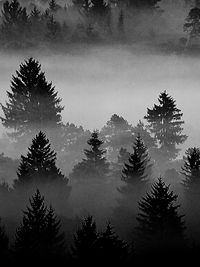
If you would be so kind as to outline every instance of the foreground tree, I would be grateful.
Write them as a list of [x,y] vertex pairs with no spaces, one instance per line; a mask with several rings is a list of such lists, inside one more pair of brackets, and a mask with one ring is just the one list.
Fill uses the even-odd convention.
[[39,261],[43,263],[53,263],[60,262],[60,258],[64,253],[64,234],[60,232],[60,222],[57,218],[52,208],[48,209],[48,208],[45,204],[44,197],[40,193],[38,189],[29,201],[29,205],[24,213],[23,217],[23,221],[19,228],[17,229],[15,243],[14,247],[17,260],[21,263],[25,263],[31,259],[31,265]]
[[175,159],[177,157],[179,150],[176,146],[182,144],[186,141],[187,137],[186,135],[182,134],[183,129],[182,126],[185,123],[181,120],[183,115],[180,110],[176,106],[175,100],[164,91],[160,94],[158,100],[160,105],[156,105],[151,109],[147,109],[147,114],[145,117],[149,124],[148,126],[151,132],[158,142],[159,144],[159,149],[157,150],[158,156],[158,160],[160,158],[166,161],[167,160]]
[[52,149],[51,151],[51,146],[48,140],[43,132],[39,132],[39,133],[32,141],[32,143],[28,150],[27,156],[21,156],[21,162],[17,172],[18,180],[15,181],[14,187],[16,188],[19,186],[29,185],[30,184],[39,186],[41,184],[49,183],[51,182],[55,184],[58,183],[67,184],[68,181],[61,172],[56,166],[56,154]]
[[108,174],[109,170],[109,164],[106,160],[105,156],[103,155],[107,152],[103,149],[101,149],[101,147],[103,143],[103,141],[99,139],[99,135],[97,131],[95,131],[91,134],[91,138],[88,141],[88,145],[92,148],[88,149],[85,149],[84,153],[86,157],[86,159],[84,159],[74,167],[73,171],[71,175],[72,177],[79,178],[90,177],[95,178],[100,178],[104,177]]
[[6,105],[2,105],[4,115],[1,119],[4,126],[8,129],[15,130],[9,135],[17,140],[21,137],[31,137],[35,135],[38,131],[43,130],[47,132],[52,129],[58,129],[60,125],[61,121],[61,112],[64,108],[60,105],[61,99],[57,97],[57,93],[51,83],[47,82],[44,72],[41,71],[41,66],[38,61],[37,61],[32,58],[30,58],[20,65],[19,71],[16,72],[16,76],[13,76],[11,83],[11,92],[7,92],[9,100]]
[[119,239],[118,235],[114,232],[112,227],[111,226],[109,222],[106,227],[105,231],[100,234],[98,240],[98,259],[100,260],[101,264],[121,264],[119,263],[124,264],[127,262],[128,258],[128,246],[126,242],[120,239]]
[[74,237],[74,245],[72,248],[72,256],[75,262],[77,263],[86,264],[90,266],[90,264],[97,260],[96,255],[97,257],[97,245],[98,235],[97,231],[96,222],[94,221],[92,216],[88,216],[82,221],[81,226],[77,231]]
[[183,219],[182,221],[183,216],[178,214],[178,208],[181,206],[173,204],[177,201],[177,196],[173,192],[169,190],[169,186],[164,185],[165,184],[160,177],[157,182],[151,187],[151,192],[146,194],[139,203],[139,209],[140,211],[137,218],[138,222],[138,233],[140,240],[142,244],[141,245],[145,250],[151,254],[151,252],[156,251],[162,254],[170,251],[176,253],[184,247],[184,228],[185,230]]

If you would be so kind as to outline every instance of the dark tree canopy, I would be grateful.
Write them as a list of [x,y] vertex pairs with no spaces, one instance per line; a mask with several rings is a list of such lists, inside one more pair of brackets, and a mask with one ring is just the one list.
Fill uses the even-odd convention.
[[151,189],[151,192],[146,194],[139,203],[139,209],[140,211],[137,218],[138,222],[138,233],[140,240],[142,240],[144,246],[147,246],[152,251],[155,249],[166,253],[167,249],[177,249],[184,244],[184,228],[185,230],[183,219],[182,221],[183,216],[179,215],[178,211],[179,205],[174,204],[177,200],[177,196],[173,192],[169,190],[169,186],[164,185],[165,184],[160,177],[157,182],[155,182]]
[[105,230],[101,233],[100,234],[98,240],[98,257],[102,265],[103,264],[121,264],[125,264],[128,258],[128,247],[127,243],[119,238],[117,234],[113,231],[113,228],[110,223],[108,223]]
[[194,148],[190,148],[186,151],[186,155],[184,158],[184,165],[182,168],[182,174],[183,174],[185,178],[183,182],[185,189],[190,195],[190,197],[195,197],[195,192],[200,194],[199,185],[200,187],[200,149],[195,147]]
[[147,108],[147,114],[145,118],[149,124],[148,126],[151,132],[157,140],[159,144],[159,150],[165,158],[170,159],[174,159],[177,155],[179,150],[176,146],[184,143],[188,136],[182,134],[183,129],[182,126],[185,123],[181,120],[183,115],[183,114],[176,106],[176,101],[164,91],[160,94],[158,100],[160,105],[156,105],[151,109]]
[[96,222],[94,221],[92,216],[88,216],[82,221],[81,226],[77,231],[75,235],[74,236],[74,245],[72,248],[72,256],[75,261],[79,263],[94,263],[95,257],[97,254],[97,244],[98,236],[99,236],[97,231]]
[[31,259],[31,263],[36,262],[39,260],[45,261],[50,263],[53,260],[59,260],[60,255],[64,252],[64,234],[60,232],[60,220],[56,216],[52,207],[48,208],[45,203],[44,198],[40,193],[38,189],[29,201],[29,206],[27,206],[27,210],[23,212],[23,220],[20,226],[16,231],[16,237],[14,247],[15,252],[17,259],[21,262],[25,262]]
[[11,91],[7,92],[9,100],[6,105],[2,105],[3,112],[4,114],[4,118],[1,118],[3,124],[6,128],[14,130],[13,137],[18,137],[26,134],[30,134],[30,132],[37,132],[40,130],[46,130],[50,128],[54,128],[58,127],[61,121],[61,112],[64,108],[60,105],[61,99],[57,97],[57,93],[51,83],[47,82],[44,72],[41,71],[41,66],[38,61],[34,60],[32,57],[20,65],[20,69],[16,72],[16,76],[12,76],[11,87]]
[[52,182],[61,182],[68,181],[61,173],[61,172],[56,166],[56,154],[52,149],[51,151],[51,146],[48,140],[43,132],[39,132],[39,133],[32,141],[32,143],[28,150],[27,156],[21,156],[21,162],[17,172],[18,178],[15,182],[15,186],[19,185],[32,184],[36,184]]

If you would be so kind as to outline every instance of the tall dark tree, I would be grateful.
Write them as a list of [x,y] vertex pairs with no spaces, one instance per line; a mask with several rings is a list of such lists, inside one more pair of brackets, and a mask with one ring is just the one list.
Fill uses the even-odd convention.
[[97,244],[98,236],[99,236],[97,231],[96,222],[94,221],[92,216],[88,216],[82,221],[81,226],[77,231],[74,237],[74,245],[72,248],[72,256],[75,261],[82,264],[90,264],[96,262],[97,258],[96,259],[97,251]]
[[[37,61],[32,58],[30,58],[20,65],[19,71],[16,72],[16,76],[12,76],[11,87],[11,92],[7,91],[8,97],[8,101],[5,106],[3,104],[2,106],[4,117],[0,117],[4,126],[8,129],[15,130],[10,135],[18,140],[22,137],[27,137],[29,141],[38,131],[43,130],[49,133],[52,139],[54,138],[52,129],[54,130],[59,129],[61,121],[61,112],[64,108],[60,105],[61,99],[57,97],[57,93],[52,85],[52,83],[48,83],[45,77],[45,73],[41,71],[41,66],[38,61]],[[23,143],[26,143],[23,138]]]
[[55,215],[52,208],[48,209],[45,203],[44,198],[40,193],[38,189],[29,201],[29,206],[27,206],[27,210],[23,212],[23,220],[20,226],[16,231],[16,237],[14,247],[16,258],[22,263],[26,262],[31,259],[31,264],[36,263],[39,259],[42,263],[46,262],[52,263],[52,261],[59,261],[59,256],[62,255],[64,248],[63,246],[64,242],[64,235],[60,231],[60,222]]
[[200,192],[200,149],[195,147],[194,148],[190,148],[186,151],[186,155],[184,158],[184,165],[182,168],[182,173],[185,177],[184,182],[184,186],[186,191],[190,191],[191,197],[194,197],[194,191],[199,190],[199,194]]
[[32,141],[32,143],[28,150],[27,156],[21,156],[21,162],[17,172],[18,178],[15,182],[15,186],[23,185],[28,184],[33,184],[37,185],[45,183],[54,182],[54,183],[58,182],[67,183],[68,181],[61,172],[56,166],[56,154],[51,148],[49,141],[46,137],[44,133],[40,132]]
[[184,230],[185,228],[182,215],[179,215],[178,211],[179,205],[175,205],[178,196],[173,193],[173,191],[170,191],[169,186],[165,185],[165,184],[160,177],[157,182],[155,182],[151,189],[151,192],[146,194],[139,203],[139,209],[140,211],[137,218],[138,222],[138,227],[137,227],[139,238],[142,243],[143,248],[149,252],[157,250],[157,252],[167,253],[170,251],[176,252],[184,246]]
[[156,138],[159,144],[159,149],[157,152],[159,153],[159,157],[163,157],[168,160],[174,159],[177,157],[179,150],[176,146],[184,143],[188,136],[182,134],[183,129],[182,126],[184,123],[182,120],[183,113],[181,113],[181,110],[176,107],[176,101],[164,91],[160,94],[158,100],[160,105],[156,105],[151,109],[147,108],[147,114],[145,117],[149,124],[149,128],[154,137]]
[[126,187],[127,189],[127,185],[135,186],[136,185],[145,183],[144,182],[146,177],[146,173],[145,172],[149,161],[149,157],[147,151],[147,149],[144,144],[139,134],[134,144],[133,149],[133,153],[131,153],[127,164],[126,162],[122,171],[122,180],[126,183]]
[[107,158],[103,155],[107,152],[103,149],[101,149],[101,147],[103,143],[103,141],[99,139],[99,135],[97,131],[95,131],[91,134],[91,138],[88,141],[88,145],[92,148],[88,149],[85,149],[84,152],[86,158],[84,159],[74,167],[72,174],[72,176],[77,177],[87,177],[100,178],[104,177],[108,174],[109,170],[109,164],[106,159]]

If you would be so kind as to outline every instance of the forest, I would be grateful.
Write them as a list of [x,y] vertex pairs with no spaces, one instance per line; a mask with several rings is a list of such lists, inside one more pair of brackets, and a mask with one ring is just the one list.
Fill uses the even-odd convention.
[[[200,251],[200,206],[198,202],[200,195],[200,152],[198,122],[199,118],[198,103],[199,70],[198,57],[200,46],[200,0],[74,0],[70,1],[58,0],[6,0],[0,2],[1,13],[0,20],[0,75],[1,79],[0,122],[0,175],[0,262],[3,266],[34,266],[39,265],[76,266],[83,265],[90,266],[107,265],[144,266],[195,265]],[[103,111],[107,118],[101,127],[96,127],[97,122],[104,120]],[[158,94],[154,97],[158,89],[151,91],[154,86],[162,85]],[[79,117],[80,125],[73,121],[73,114]],[[134,119],[140,115],[139,107],[144,111],[138,121]],[[143,80],[147,83],[149,91],[145,90]],[[195,123],[197,128],[190,129]],[[198,138],[194,138],[195,130]]]
[[138,44],[146,46],[151,49],[166,53],[173,52],[178,54],[189,52],[199,51],[200,15],[200,5],[198,0],[177,0],[173,1],[169,0],[98,0],[54,0],[28,1],[9,0],[0,2],[0,6],[2,10],[0,20],[0,50],[5,51],[31,49],[35,49],[55,51],[71,51],[73,47],[97,45],[126,44]]
[[[1,204],[0,208],[1,220],[0,237],[1,257],[5,264],[25,264],[31,259],[31,264],[35,265],[38,261],[61,264],[58,266],[82,264],[96,265],[96,261],[102,264],[109,263],[134,264],[138,266],[157,260],[168,256],[169,261],[190,261],[190,257],[194,258],[198,255],[200,238],[199,223],[200,218],[198,201],[200,190],[199,180],[200,164],[200,149],[192,146],[186,150],[182,159],[180,155],[181,145],[189,138],[184,132],[183,114],[177,106],[176,100],[165,91],[160,93],[153,107],[147,107],[145,116],[134,126],[121,116],[114,113],[101,130],[88,131],[71,123],[64,124],[62,120],[62,101],[52,82],[48,82],[39,62],[33,58],[29,58],[20,64],[19,68],[11,79],[6,103],[1,105],[4,116],[1,117],[2,124],[8,132],[1,139],[1,147],[2,153],[0,158],[1,174],[0,198]],[[5,156],[4,151],[10,145],[21,157],[16,159]]]

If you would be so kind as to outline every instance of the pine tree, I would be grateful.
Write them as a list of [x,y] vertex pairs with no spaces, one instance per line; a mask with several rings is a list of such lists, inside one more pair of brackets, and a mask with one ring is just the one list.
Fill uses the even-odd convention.
[[[64,108],[60,105],[61,99],[57,97],[57,93],[51,83],[47,82],[44,72],[41,71],[41,66],[38,61],[37,61],[32,58],[30,58],[20,65],[20,69],[16,72],[16,76],[13,76],[11,83],[11,92],[7,92],[9,100],[5,106],[2,105],[4,115],[1,119],[4,126],[9,129],[13,129],[15,131],[11,133],[10,132],[10,136],[18,140],[22,137],[26,138],[32,138],[38,131],[43,130],[47,132],[51,135],[52,129],[59,129],[61,121],[61,116],[60,114],[63,109]],[[23,143],[26,143],[23,138]]]
[[97,131],[95,131],[91,134],[91,138],[87,141],[88,145],[92,148],[88,149],[85,149],[84,152],[86,159],[83,159],[80,163],[75,166],[71,175],[77,178],[86,177],[100,178],[104,177],[108,174],[109,170],[109,164],[106,160],[106,157],[103,155],[107,152],[103,149],[101,149],[101,147],[103,143],[103,141],[99,139],[99,135]]
[[[147,151],[147,149],[144,144],[139,134],[134,144],[133,148],[133,152],[130,156],[128,161],[129,162],[124,164],[124,167],[122,171],[122,179],[126,184],[125,188],[123,189],[127,188],[128,189],[127,185],[135,186],[141,184],[141,186],[144,182],[146,177],[147,176],[145,172],[149,161],[149,157]],[[120,190],[121,191],[122,190],[123,186]]]
[[72,256],[75,261],[82,264],[85,263],[89,264],[92,263],[94,264],[94,260],[96,261],[95,255],[96,257],[97,253],[97,244],[98,236],[96,224],[92,216],[88,216],[82,221],[81,226],[77,231],[75,235],[74,236],[74,245],[72,248]]
[[169,186],[164,185],[165,184],[160,177],[157,182],[151,187],[151,192],[146,194],[139,203],[139,209],[140,211],[137,218],[138,222],[138,235],[143,244],[142,245],[148,252],[155,251],[164,253],[175,250],[177,251],[184,246],[184,228],[185,230],[183,219],[182,221],[183,216],[178,214],[178,208],[181,206],[173,204],[177,201],[178,196],[173,193],[174,192],[169,190]]
[[167,160],[175,159],[177,157],[179,150],[176,146],[184,143],[188,136],[182,134],[183,129],[182,126],[185,123],[181,119],[183,115],[180,110],[176,106],[175,100],[164,91],[159,96],[159,105],[154,105],[153,109],[147,109],[147,114],[145,117],[149,124],[148,126],[151,132],[157,140],[160,146],[158,151],[159,157],[163,156]]
[[153,152],[157,146],[156,141],[157,140],[153,137],[151,135],[149,131],[147,126],[145,126],[143,122],[140,119],[138,123],[134,128],[133,126],[133,133],[136,137],[139,133],[141,137],[145,144],[151,152]]
[[18,43],[22,41],[24,42],[24,40],[27,36],[29,31],[29,25],[27,12],[25,7],[24,9],[17,0],[12,0],[11,2],[7,1],[6,0],[3,4],[2,15],[1,36],[2,40],[3,39],[4,43],[14,41],[18,41]]
[[68,179],[66,181],[64,175],[62,175],[60,170],[56,166],[56,154],[51,148],[49,141],[46,137],[44,133],[40,132],[32,141],[32,143],[28,150],[27,156],[21,156],[21,162],[17,172],[18,180],[16,180],[14,186],[16,187],[21,185],[22,186],[26,184],[33,184],[37,185],[52,182],[57,183],[67,183]]
[[[195,147],[194,148],[190,148],[186,151],[186,155],[184,158],[184,165],[182,168],[182,173],[184,176],[183,184],[185,192],[185,198],[189,211],[194,211],[195,209],[196,202],[198,201],[200,194],[200,149]],[[195,212],[197,215],[197,210]]]
[[52,260],[59,260],[59,258],[55,258],[56,253],[59,251],[59,256],[61,253],[60,249],[63,247],[64,238],[63,234],[59,234],[60,228],[60,222],[54,214],[52,207],[48,211],[48,207],[45,204],[44,197],[40,193],[38,189],[29,201],[29,206],[27,206],[27,210],[23,212],[23,220],[20,226],[16,231],[16,235],[14,247],[15,253],[17,259],[20,263],[24,263],[31,259],[31,262],[33,265],[39,261],[45,263],[43,262],[47,262],[52,263]]
[[128,246],[126,242],[120,239],[119,239],[118,235],[114,232],[112,226],[108,223],[104,232],[101,233],[98,239],[98,260],[99,258],[101,264],[124,264],[127,262],[128,254]]

